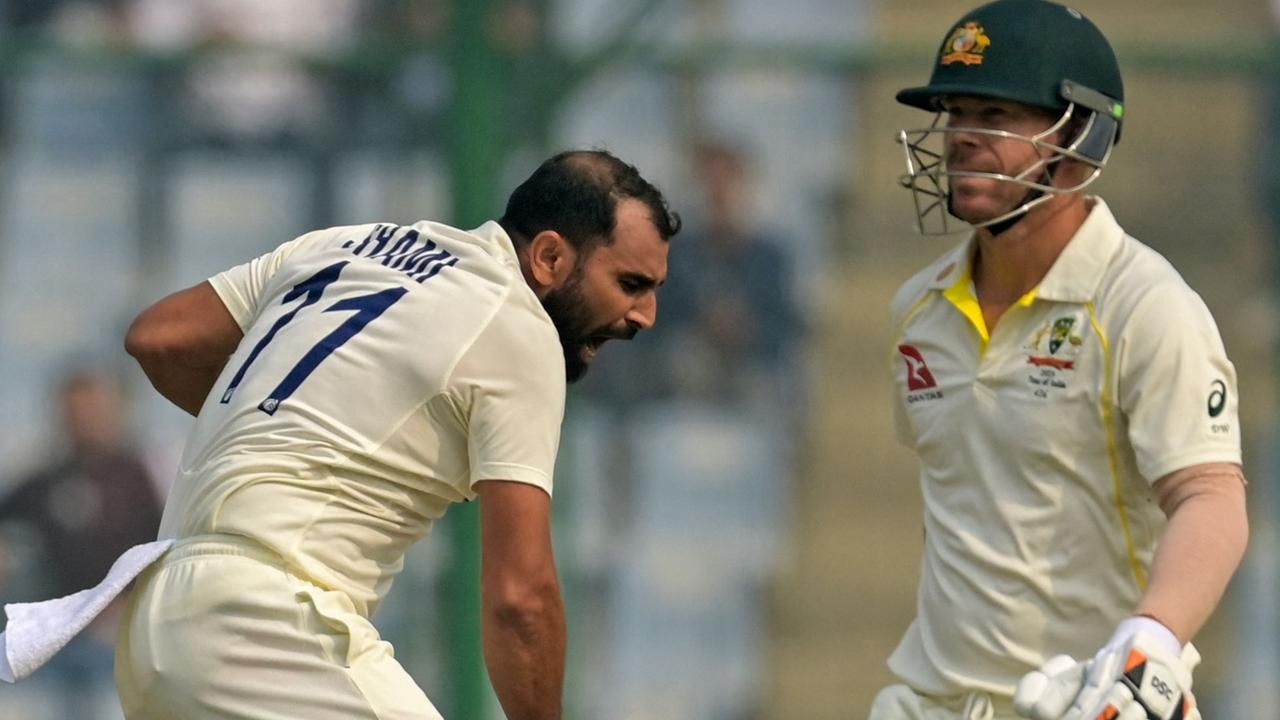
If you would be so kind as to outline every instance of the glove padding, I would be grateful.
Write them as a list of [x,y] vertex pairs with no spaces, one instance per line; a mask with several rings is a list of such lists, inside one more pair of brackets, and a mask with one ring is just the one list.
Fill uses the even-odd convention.
[[1139,632],[1117,646],[1103,649],[1088,663],[1078,663],[1066,656],[1056,656],[1038,670],[1028,674],[1020,681],[1014,699],[1014,709],[1020,716],[1034,720],[1202,720],[1191,692],[1191,673],[1201,658],[1191,643],[1185,646],[1179,658],[1157,649],[1159,643]]
[[1013,707],[1018,716],[1032,720],[1060,720],[1085,684],[1089,663],[1077,661],[1066,655],[1059,655],[1052,658],[1038,669],[1027,674],[1019,681],[1013,700]]

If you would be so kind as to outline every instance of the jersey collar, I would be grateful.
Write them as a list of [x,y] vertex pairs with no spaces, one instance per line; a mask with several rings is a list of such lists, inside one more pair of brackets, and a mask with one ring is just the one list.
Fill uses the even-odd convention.
[[[1052,301],[1086,303],[1093,299],[1112,256],[1119,250],[1124,234],[1105,202],[1099,197],[1088,198],[1093,206],[1085,221],[1073,236],[1039,285],[1029,294],[1032,298]],[[955,285],[969,281],[972,276],[972,261],[976,239],[972,234],[967,240],[937,260],[931,268],[930,289],[956,292]]]
[[468,232],[473,235],[491,241],[496,248],[490,249],[490,253],[515,263],[519,267],[518,256],[512,240],[502,226],[496,220],[491,220]]
[[975,238],[971,235],[968,239],[935,261],[928,269],[930,279],[928,287],[932,290],[946,291],[958,282],[963,282],[972,278],[971,268]]
[[1103,200],[1097,197],[1090,197],[1093,207],[1085,221],[1063,250],[1038,287],[1038,297],[1047,300],[1065,302],[1086,303],[1093,300],[1106,270],[1113,256],[1120,248],[1125,234]]

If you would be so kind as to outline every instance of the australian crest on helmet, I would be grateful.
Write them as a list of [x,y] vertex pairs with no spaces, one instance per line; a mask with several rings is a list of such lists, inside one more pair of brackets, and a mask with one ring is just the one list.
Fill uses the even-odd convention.
[[968,21],[955,28],[943,47],[939,64],[947,65],[957,62],[961,62],[967,65],[981,64],[983,60],[983,54],[985,50],[991,43],[982,25],[975,21]]

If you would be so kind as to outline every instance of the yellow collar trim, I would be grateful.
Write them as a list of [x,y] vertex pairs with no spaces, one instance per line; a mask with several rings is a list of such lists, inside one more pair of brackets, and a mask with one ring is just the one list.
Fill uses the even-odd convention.
[[[943,296],[957,308],[971,323],[979,334],[984,346],[989,342],[990,338],[981,307],[976,295],[970,269],[966,267],[957,277],[953,283],[943,291]],[[1033,288],[1019,298],[1015,304],[1022,307],[1030,307],[1038,295],[1039,286]]]

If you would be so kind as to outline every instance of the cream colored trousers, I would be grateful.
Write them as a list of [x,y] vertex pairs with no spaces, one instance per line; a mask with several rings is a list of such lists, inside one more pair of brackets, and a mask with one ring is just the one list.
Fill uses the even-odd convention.
[[886,687],[877,694],[870,711],[869,720],[1018,720],[1008,698],[991,696],[984,693],[944,697],[923,695],[916,692],[906,685],[899,684]]
[[119,632],[115,676],[125,717],[131,720],[440,720],[441,716],[393,656],[392,648],[354,608],[346,594],[325,590],[287,571],[275,554],[249,542],[220,536],[216,541],[199,538],[182,541],[138,578]]

